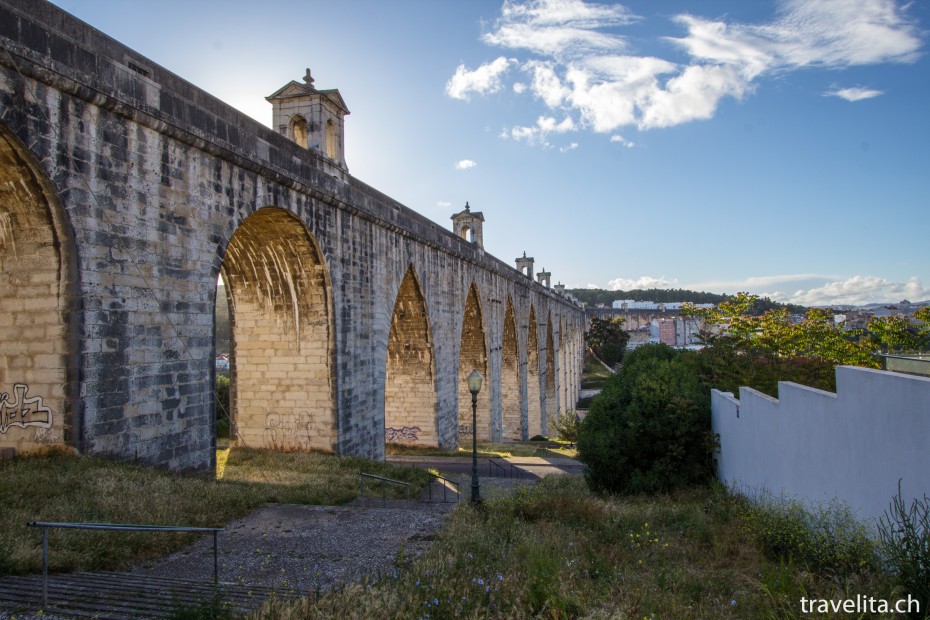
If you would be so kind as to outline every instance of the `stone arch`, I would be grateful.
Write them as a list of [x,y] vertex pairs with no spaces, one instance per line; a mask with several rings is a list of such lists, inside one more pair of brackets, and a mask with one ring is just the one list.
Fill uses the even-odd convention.
[[522,420],[520,368],[516,334],[516,325],[512,298],[508,298],[504,322],[502,346],[501,390],[503,431],[502,435],[504,439],[520,440],[524,438],[525,432]]
[[527,349],[527,409],[528,413],[527,424],[527,430],[528,438],[542,434],[542,418],[543,414],[541,402],[540,376],[539,350],[537,321],[534,307],[531,304],[529,318]]
[[243,221],[230,239],[221,268],[230,307],[231,333],[230,375],[231,437],[246,446],[291,450],[334,450],[337,439],[334,388],[334,321],[332,287],[327,269],[317,242],[304,223],[288,211],[275,207],[267,207],[258,210]]
[[296,114],[290,118],[290,137],[302,148],[308,148],[309,127],[307,121],[302,115]]
[[567,340],[563,337],[566,327],[566,323],[560,313],[558,320],[558,358],[559,366],[558,375],[559,383],[558,387],[560,408],[560,412],[567,412],[569,408],[568,399],[568,369]]
[[546,345],[545,396],[546,408],[542,420],[544,435],[547,428],[548,419],[558,415],[558,407],[555,377],[555,359],[553,326],[551,312],[547,316],[547,324]]
[[[78,408],[77,311],[77,259],[73,235],[57,191],[28,148],[4,126],[0,124],[0,449],[21,452],[35,451],[46,446],[67,444],[82,449],[81,417]],[[108,325],[97,325],[96,345],[102,348]]]
[[386,442],[430,446],[438,446],[435,375],[435,365],[431,332],[425,299],[415,271],[411,264],[406,273],[396,296],[389,335],[386,368],[385,395],[385,416],[384,421]]
[[462,324],[458,379],[458,415],[460,444],[470,444],[472,436],[472,398],[467,385],[467,377],[472,370],[476,370],[483,376],[483,384],[477,400],[477,422],[476,426],[478,439],[486,441],[492,437],[491,400],[491,378],[488,371],[488,355],[486,343],[484,319],[476,285],[473,283],[469,289],[465,306]]

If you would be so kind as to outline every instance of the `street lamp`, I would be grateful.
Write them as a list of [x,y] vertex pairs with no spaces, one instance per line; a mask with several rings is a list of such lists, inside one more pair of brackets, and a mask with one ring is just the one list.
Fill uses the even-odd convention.
[[477,467],[477,396],[480,391],[482,383],[482,377],[474,368],[467,378],[467,385],[472,397],[473,422],[472,426],[473,434],[473,462],[472,475],[471,498],[471,503],[476,505],[479,501],[480,489]]

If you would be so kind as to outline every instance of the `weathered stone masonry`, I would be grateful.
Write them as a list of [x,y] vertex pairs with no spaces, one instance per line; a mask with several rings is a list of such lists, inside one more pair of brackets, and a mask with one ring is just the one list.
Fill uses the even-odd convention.
[[[483,252],[478,239],[462,239],[350,176],[344,165],[341,117],[324,121],[322,129],[293,117],[270,130],[53,6],[38,0],[0,0],[0,447],[26,451],[50,443],[171,468],[210,469],[214,461],[214,311],[218,275],[226,280],[233,324],[233,420],[242,444],[290,449],[318,448],[382,459],[386,438],[453,447],[470,397],[462,394],[463,370],[483,364],[485,383],[479,402],[479,437],[517,436],[546,430],[547,419],[577,397],[584,315],[572,301]],[[327,90],[332,102],[328,114],[348,113]],[[313,150],[315,131],[323,131],[323,149]]]

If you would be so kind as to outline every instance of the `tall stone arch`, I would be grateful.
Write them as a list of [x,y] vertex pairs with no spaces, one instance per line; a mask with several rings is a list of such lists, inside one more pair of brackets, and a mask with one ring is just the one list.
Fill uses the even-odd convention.
[[516,326],[512,298],[508,298],[504,321],[502,340],[501,393],[503,430],[502,435],[504,439],[519,440],[523,439],[525,432],[523,425],[520,372]]
[[385,442],[427,446],[438,446],[435,364],[431,331],[425,299],[415,271],[411,264],[406,273],[396,296],[388,341],[385,386]]
[[231,338],[230,390],[232,429],[231,436],[242,445],[287,450],[334,450],[337,438],[334,390],[334,321],[332,289],[328,272],[317,242],[305,224],[287,210],[266,206],[243,220],[227,246],[221,270],[230,306]]
[[546,406],[542,421],[543,435],[547,430],[548,419],[559,414],[558,407],[558,397],[556,389],[554,338],[552,319],[551,312],[547,316],[546,350],[545,369],[545,400]]
[[[0,124],[0,449],[26,453],[52,445],[70,445],[81,450],[83,432],[78,401],[78,350],[77,258],[72,231],[57,191],[32,154],[20,140],[4,126]],[[108,326],[98,324],[95,344],[102,348]]]
[[473,283],[469,289],[464,310],[460,343],[458,387],[458,405],[459,439],[461,445],[471,442],[473,424],[472,397],[467,384],[467,376],[476,369],[483,377],[483,385],[477,400],[476,426],[478,439],[488,441],[492,437],[491,396],[492,389],[487,352],[485,323],[476,285]]
[[541,380],[537,321],[534,306],[530,305],[527,346],[527,433],[529,438],[542,433],[542,424],[543,412],[541,400]]

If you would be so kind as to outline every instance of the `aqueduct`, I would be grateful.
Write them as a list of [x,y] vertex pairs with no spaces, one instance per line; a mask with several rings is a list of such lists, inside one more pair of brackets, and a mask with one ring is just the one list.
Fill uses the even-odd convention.
[[215,300],[222,275],[232,315],[232,410],[236,434],[243,445],[322,450],[383,459],[386,440],[452,448],[471,424],[471,404],[464,377],[474,368],[487,378],[478,400],[478,436],[491,439],[524,438],[546,431],[549,417],[572,408],[579,389],[584,327],[582,309],[542,272],[533,280],[532,259],[518,259],[518,270],[483,252],[482,214],[465,207],[448,231],[349,175],[345,161],[342,120],[349,111],[337,90],[317,90],[310,75],[272,94],[273,129],[265,127],[62,11],[40,0],[0,0],[0,449],[7,453],[63,443],[88,454],[103,454],[163,467],[208,469],[214,466]]

